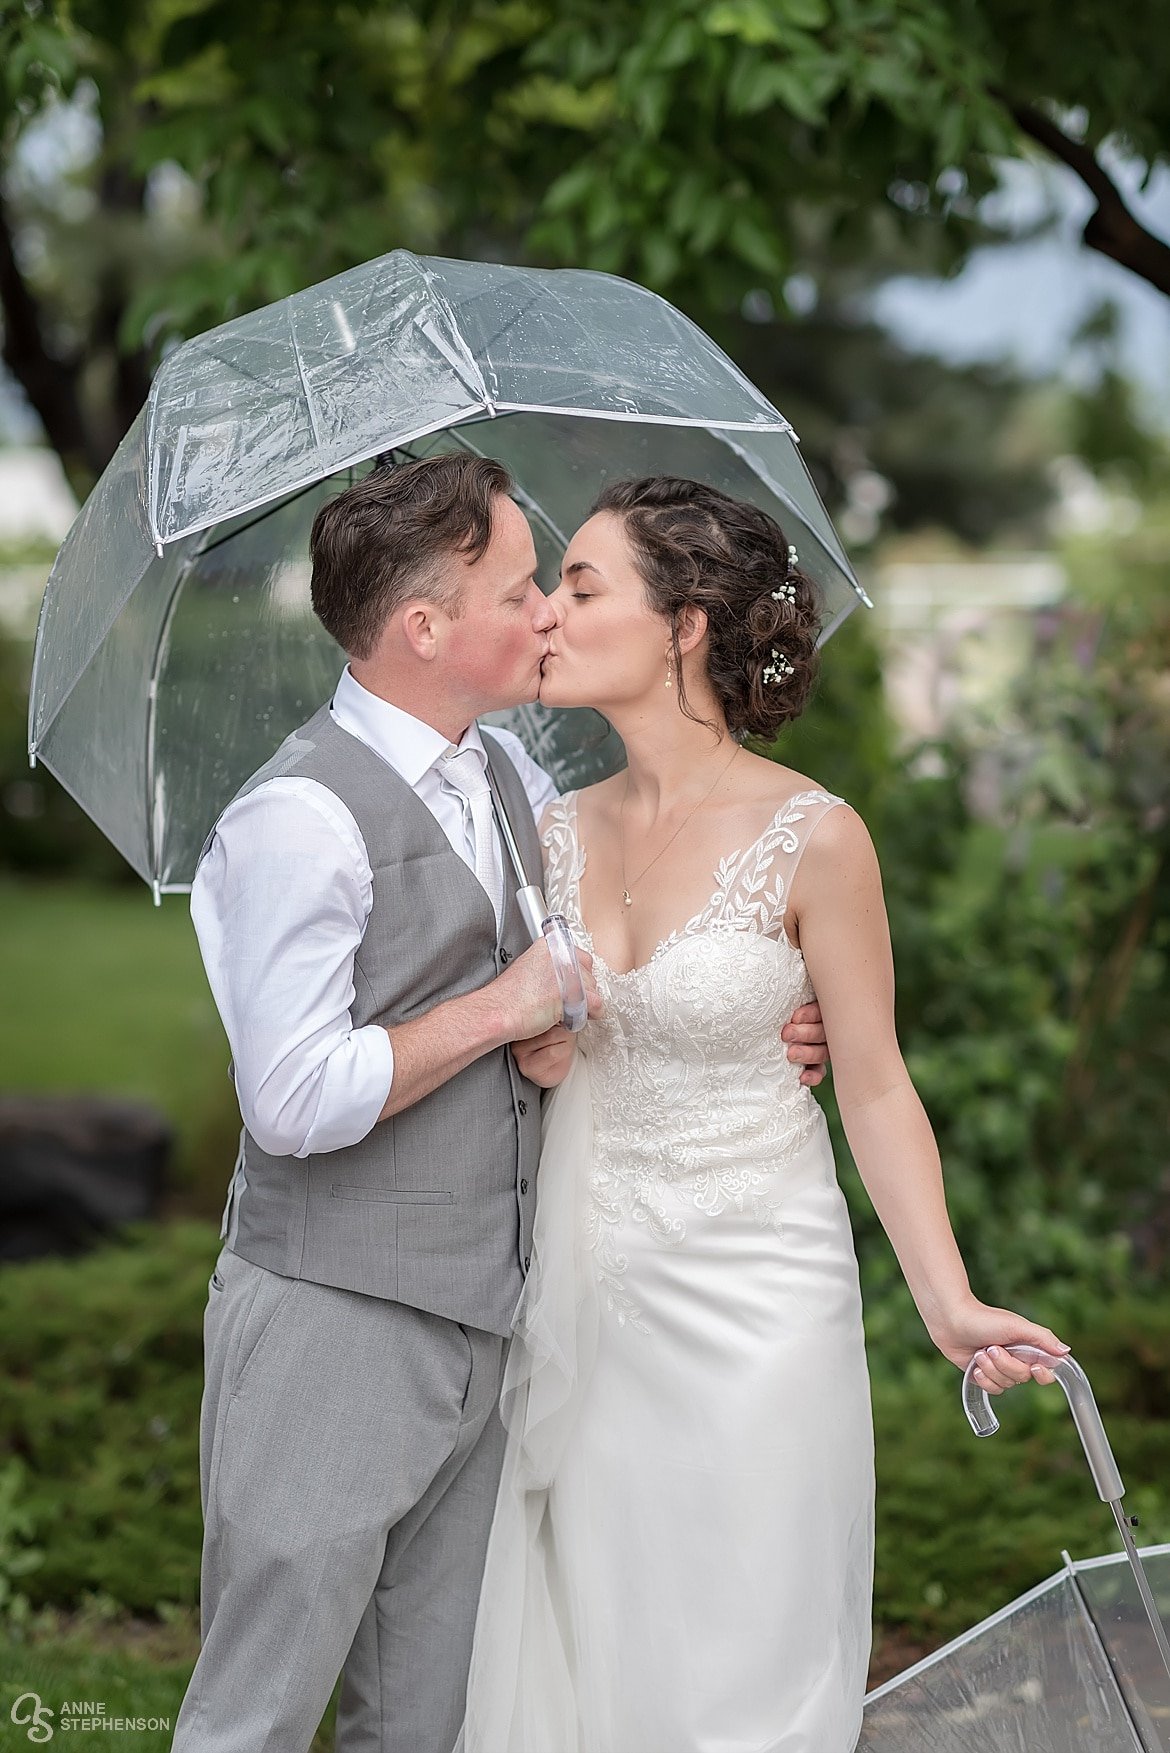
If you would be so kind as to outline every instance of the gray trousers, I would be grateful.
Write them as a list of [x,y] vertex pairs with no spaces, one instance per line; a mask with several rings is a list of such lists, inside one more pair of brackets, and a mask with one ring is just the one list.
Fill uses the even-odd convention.
[[397,1303],[271,1272],[223,1248],[212,1277],[204,1326],[206,1371],[200,1444],[204,1539],[201,1580],[202,1649],[177,1720],[172,1753],[307,1753],[341,1672],[337,1733],[338,1753],[451,1753],[462,1719],[477,1600],[503,1452],[504,1432],[497,1411],[505,1351],[504,1339]]

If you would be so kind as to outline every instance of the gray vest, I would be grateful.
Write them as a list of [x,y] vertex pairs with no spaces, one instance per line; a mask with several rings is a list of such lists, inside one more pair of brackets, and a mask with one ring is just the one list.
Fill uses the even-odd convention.
[[[245,1129],[222,1232],[233,1252],[276,1272],[396,1301],[481,1329],[508,1335],[530,1257],[540,1132],[540,1088],[519,1074],[508,1047],[489,1051],[422,1100],[375,1125],[358,1144],[305,1158],[268,1156]],[[297,775],[323,784],[348,807],[364,839],[373,876],[372,910],[355,957],[352,1024],[390,1026],[421,1016],[443,1001],[482,988],[531,945],[505,861],[506,910],[498,938],[493,908],[482,886],[409,784],[372,749],[337,725],[325,705],[241,788],[240,797],[270,778]],[[483,744],[529,871],[539,881],[540,847],[524,786],[497,740],[484,729]],[[312,886],[316,873],[307,865],[302,880]]]

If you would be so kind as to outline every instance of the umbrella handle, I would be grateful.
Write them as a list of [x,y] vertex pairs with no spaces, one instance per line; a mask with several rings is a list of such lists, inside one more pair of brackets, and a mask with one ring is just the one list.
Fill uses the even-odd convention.
[[551,914],[542,921],[542,931],[549,948],[561,993],[563,1014],[563,1026],[572,1034],[583,1029],[588,1019],[588,1005],[576,948],[567,920],[560,914]]
[[588,1019],[588,1005],[575,943],[564,915],[550,913],[542,891],[537,885],[526,885],[517,895],[519,907],[534,943],[543,935],[549,949],[562,998],[562,1024],[572,1034],[583,1029]]
[[[1125,1489],[1116,1463],[1086,1374],[1070,1353],[1057,1358],[1038,1347],[1028,1344],[1014,1344],[1003,1349],[1031,1364],[1040,1363],[1051,1370],[1064,1391],[1099,1496],[1103,1502],[1114,1502],[1122,1497]],[[976,1436],[991,1436],[1000,1428],[986,1390],[974,1381],[975,1360],[973,1356],[964,1373],[961,1393],[964,1411]]]

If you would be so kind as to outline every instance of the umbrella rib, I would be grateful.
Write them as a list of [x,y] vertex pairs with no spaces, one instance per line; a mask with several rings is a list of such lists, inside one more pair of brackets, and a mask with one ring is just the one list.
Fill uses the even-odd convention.
[[[1065,1560],[1067,1577],[1091,1642],[1095,1647],[1101,1659],[1104,1670],[1112,1680],[1128,1725],[1133,1735],[1135,1748],[1141,1753],[1148,1753],[1146,1741],[1132,1712],[1098,1627],[1082,1591],[1075,1565],[1068,1552],[1064,1551],[1062,1555]],[[1156,1747],[1152,1753],[1160,1753]]]
[[[250,520],[205,543],[197,550],[200,556],[208,553],[246,533],[279,512],[322,485],[333,477],[323,477],[306,483],[292,492],[266,505]],[[347,471],[340,467],[335,473],[339,475]]]
[[314,400],[307,377],[290,305],[286,309],[286,321],[303,398],[311,429],[314,443],[317,447],[321,446],[321,437]]
[[[555,523],[540,504],[527,493],[519,482],[514,482],[514,492],[513,497],[539,519],[551,536],[564,548],[568,546],[568,538],[564,531]],[[452,428],[451,435],[455,443],[476,456],[486,455],[459,431]],[[472,426],[482,422],[471,422]]]
[[156,735],[159,683],[162,664],[182,588],[196,560],[206,550],[200,545],[188,555],[176,574],[153,654],[148,695],[145,734],[144,767],[147,850],[150,866],[150,881],[156,906],[160,904],[161,834],[157,818],[156,779]]
[[489,413],[494,413],[495,403],[476,360],[460,330],[453,310],[437,284],[438,276],[425,266],[421,258],[411,257],[427,291],[448,323],[451,340],[455,346],[454,354],[443,346],[439,336],[434,337],[449,362],[458,370],[461,365],[469,375],[464,381],[467,388],[478,394]]

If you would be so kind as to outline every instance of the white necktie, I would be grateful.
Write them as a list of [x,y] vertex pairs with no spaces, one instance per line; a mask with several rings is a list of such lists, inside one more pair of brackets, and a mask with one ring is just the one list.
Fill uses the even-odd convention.
[[498,932],[502,918],[503,892],[503,870],[498,838],[494,824],[490,790],[480,755],[472,745],[457,750],[454,745],[440,758],[439,769],[442,778],[460,793],[470,807],[473,831],[475,874],[490,899],[496,919]]

